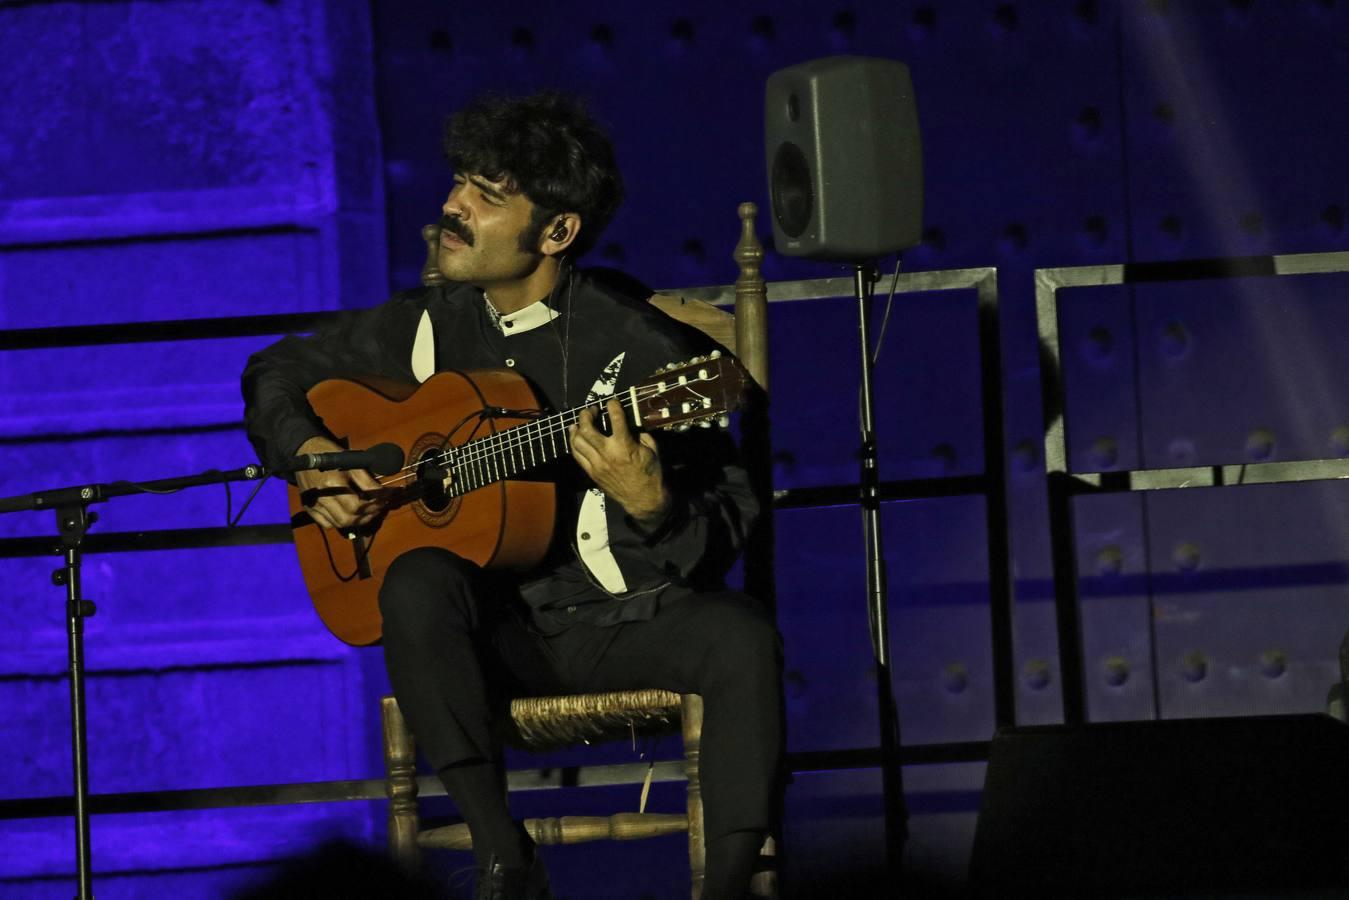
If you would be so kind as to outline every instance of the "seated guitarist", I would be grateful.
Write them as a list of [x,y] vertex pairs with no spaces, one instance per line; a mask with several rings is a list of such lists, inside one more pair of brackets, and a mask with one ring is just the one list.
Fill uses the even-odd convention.
[[[384,654],[393,691],[415,737],[469,826],[479,869],[477,898],[551,897],[536,847],[509,813],[493,718],[506,714],[509,696],[654,688],[701,694],[705,705],[701,766],[707,854],[704,899],[745,897],[756,854],[777,810],[783,744],[780,640],[772,621],[748,596],[726,590],[721,579],[757,516],[757,506],[727,437],[713,428],[654,436],[629,429],[617,401],[607,401],[613,427],[604,429],[589,408],[570,432],[572,458],[554,466],[559,489],[558,525],[551,549],[532,571],[507,575],[486,571],[445,549],[426,547],[406,551],[390,566],[380,591]],[[437,263],[448,284],[398,293],[381,306],[347,314],[310,337],[288,336],[252,357],[243,376],[248,432],[265,464],[275,467],[298,454],[340,450],[306,400],[306,391],[322,379],[372,374],[418,383],[437,371],[510,368],[530,381],[542,406],[561,411],[610,397],[666,365],[705,350],[693,334],[634,294],[575,269],[570,261],[594,246],[623,197],[610,139],[572,97],[545,93],[518,99],[485,98],[468,105],[446,123],[445,147],[455,180],[443,207]],[[325,528],[350,529],[378,517],[377,484],[366,471],[298,473],[313,519]]]

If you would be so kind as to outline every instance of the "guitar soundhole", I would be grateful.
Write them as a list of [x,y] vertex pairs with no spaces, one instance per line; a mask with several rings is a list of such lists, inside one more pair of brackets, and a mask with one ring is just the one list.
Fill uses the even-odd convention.
[[447,492],[444,480],[447,474],[439,464],[442,455],[437,448],[430,448],[417,460],[418,479],[422,486],[422,502],[430,513],[441,513],[449,506],[452,499]]
[[444,484],[444,475],[437,463],[442,454],[443,435],[428,433],[417,439],[409,449],[408,458],[416,461],[419,492],[418,498],[410,505],[416,516],[426,525],[437,528],[448,525],[458,511],[463,498],[449,495]]

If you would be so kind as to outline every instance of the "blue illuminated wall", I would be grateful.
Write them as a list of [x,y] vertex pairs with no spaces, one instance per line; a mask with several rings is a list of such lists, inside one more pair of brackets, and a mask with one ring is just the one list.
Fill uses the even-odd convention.
[[[5,99],[0,128],[0,316],[6,329],[322,310],[369,302],[385,285],[383,188],[373,97],[373,46],[365,3],[315,2],[10,4],[0,11],[0,78]],[[300,586],[290,547],[277,545],[89,556],[85,570],[86,594],[100,606],[87,628],[91,789],[97,793],[343,778],[371,770],[371,713],[361,701],[361,659],[318,629]],[[266,339],[223,339],[8,352],[0,356],[0,423],[5,459],[0,494],[117,478],[148,479],[246,463],[253,457],[239,429],[238,373],[245,357]],[[370,836],[374,818],[336,806],[97,818],[92,839],[99,897],[207,895],[261,874],[270,862],[305,851],[319,835]],[[6,797],[67,795],[71,790],[63,592],[50,585],[53,558],[3,559],[0,654],[0,792]],[[0,825],[0,895],[70,897],[73,844],[68,822],[38,819]],[[97,531],[222,525],[226,499],[219,488],[102,504]],[[52,533],[52,514],[5,515],[0,526],[6,536]],[[270,486],[247,522],[280,521],[282,495]]]
[[[1345,249],[1349,5],[1333,0],[773,3],[755,9],[695,0],[657,7],[593,2],[501,4],[125,1],[0,7],[0,326],[4,329],[362,307],[418,279],[421,225],[435,217],[448,180],[438,149],[442,115],[478,91],[559,87],[583,93],[614,131],[630,199],[593,257],[663,287],[730,282],[737,201],[765,203],[761,98],[770,71],[834,52],[897,57],[911,66],[925,144],[926,240],[904,257],[905,269],[999,268],[1016,604],[1017,720],[1049,723],[1060,716],[1044,489],[1033,271],[1046,267]],[[97,792],[372,777],[380,770],[372,701],[385,687],[378,651],[351,651],[330,638],[310,612],[287,546],[92,556],[85,579],[101,610],[89,628],[92,788]],[[1077,507],[1089,710],[1095,720],[1317,710],[1334,675],[1333,655],[1349,621],[1349,497],[1339,484],[1096,498]],[[1349,455],[1346,275],[1065,290],[1062,337],[1071,458],[1085,469]],[[235,379],[257,338],[4,352],[0,357],[0,495],[77,482],[179,474],[247,461]],[[988,739],[993,727],[983,503],[967,498],[886,504],[896,691],[906,744]],[[864,611],[861,524],[853,507],[779,514],[779,618],[787,643],[792,750],[872,746],[877,740]],[[379,841],[383,814],[377,803],[97,818],[93,835],[100,896],[214,896],[329,834]],[[882,478],[977,473],[983,445],[973,292],[932,292],[897,301],[878,366]],[[30,797],[69,792],[63,608],[45,559],[1,559],[0,797]],[[775,305],[770,315],[778,486],[840,484],[855,477],[855,306],[843,299]],[[808,897],[831,864],[880,862],[878,776],[864,771],[801,774],[788,792],[787,871],[794,894]],[[962,879],[983,768],[955,765],[909,768],[913,869],[935,886]],[[0,877],[0,895],[69,896],[70,826],[54,819],[0,823]],[[677,884],[678,842],[653,850],[562,849],[553,856],[559,887],[588,897],[586,874],[600,868],[618,897],[655,876]],[[107,504],[100,530],[221,524],[225,502],[217,489]],[[774,279],[847,274],[769,254],[765,270]],[[0,518],[3,536],[45,534],[52,523],[36,514]],[[282,495],[269,487],[246,522],[281,521]],[[612,865],[616,853],[637,852],[642,865]]]

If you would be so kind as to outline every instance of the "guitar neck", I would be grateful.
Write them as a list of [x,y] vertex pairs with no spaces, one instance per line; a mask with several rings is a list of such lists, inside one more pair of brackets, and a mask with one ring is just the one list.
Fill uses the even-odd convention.
[[[447,457],[442,464],[451,474],[450,495],[457,496],[526,472],[570,454],[570,428],[578,422],[582,411],[588,408],[596,409],[601,427],[608,428],[610,424],[606,405],[609,397],[556,413],[447,449]],[[635,399],[626,394],[616,395],[628,415],[633,411]]]

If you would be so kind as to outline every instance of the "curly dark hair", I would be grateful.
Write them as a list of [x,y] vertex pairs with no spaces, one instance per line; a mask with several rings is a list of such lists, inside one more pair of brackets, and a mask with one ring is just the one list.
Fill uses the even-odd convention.
[[624,189],[609,136],[596,122],[578,98],[552,90],[517,98],[491,94],[479,97],[452,115],[445,123],[443,145],[447,160],[457,173],[476,173],[492,181],[506,180],[506,191],[523,193],[534,205],[530,226],[521,237],[522,250],[535,250],[545,224],[560,213],[573,212],[582,217],[582,228],[567,252],[578,257],[594,246],[623,199]]

